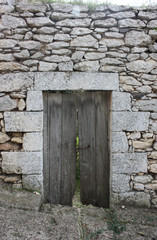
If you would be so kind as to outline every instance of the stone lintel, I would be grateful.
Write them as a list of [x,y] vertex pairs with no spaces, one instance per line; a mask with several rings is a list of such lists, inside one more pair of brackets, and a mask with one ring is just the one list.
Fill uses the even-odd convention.
[[118,90],[119,88],[119,83],[118,74],[116,73],[100,73],[74,72],[70,73],[58,72],[41,72],[43,73],[37,72],[39,73],[35,73],[35,90],[43,90],[41,91],[52,90],[56,91],[63,90]]

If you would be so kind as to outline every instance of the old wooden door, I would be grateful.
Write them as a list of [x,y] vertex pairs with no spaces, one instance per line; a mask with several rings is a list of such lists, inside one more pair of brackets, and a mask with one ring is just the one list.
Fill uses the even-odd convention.
[[44,132],[44,190],[45,200],[49,202],[54,204],[71,205],[75,189],[76,169],[76,113],[77,115],[76,106],[76,96],[72,94],[58,93],[44,93],[44,125],[45,123]]
[[70,93],[45,93],[44,96],[44,191],[45,201],[56,204],[71,205],[75,189],[76,167],[76,143],[77,125],[79,130],[79,149],[80,171],[80,190],[81,200],[83,204],[91,204],[103,207],[109,207],[109,173],[110,169],[109,164],[109,135],[108,131],[109,127],[109,98],[110,94],[99,91],[92,92]]

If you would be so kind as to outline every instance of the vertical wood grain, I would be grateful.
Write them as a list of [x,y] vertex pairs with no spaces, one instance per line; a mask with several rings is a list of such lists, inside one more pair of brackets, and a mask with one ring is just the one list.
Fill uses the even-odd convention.
[[79,103],[79,140],[80,142],[79,147],[80,159],[79,157],[80,163],[80,192],[81,202],[84,204],[91,204],[95,205],[96,198],[95,187],[96,182],[95,181],[95,119],[94,98],[94,92],[85,92],[80,94]]
[[108,139],[108,127],[109,121],[108,123],[109,115],[109,101],[108,94],[100,91],[95,93],[95,119],[96,117],[95,126],[95,130],[96,128],[95,135],[95,156],[96,162],[95,160],[96,176],[96,197],[97,201],[96,205],[102,207],[109,207],[109,174],[110,170],[109,163],[110,163],[109,158],[109,153],[108,144],[109,146]]
[[61,156],[62,145],[61,147],[62,133],[62,94],[49,94],[48,97],[48,131],[49,137],[48,135],[49,142],[48,140],[49,146],[48,144],[49,154],[49,183],[49,199],[50,203],[55,204],[59,204],[61,200],[61,196],[60,192],[61,184]]
[[62,115],[62,141],[61,146],[62,144],[62,162],[61,183],[61,204],[64,205],[72,205],[72,200],[74,193],[75,189],[76,173],[76,113],[77,115],[76,108],[76,98],[75,94],[63,94]]

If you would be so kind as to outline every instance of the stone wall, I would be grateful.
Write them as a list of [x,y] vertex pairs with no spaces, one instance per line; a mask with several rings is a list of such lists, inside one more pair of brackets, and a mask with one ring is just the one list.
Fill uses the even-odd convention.
[[57,3],[47,4],[17,4],[15,7],[4,2],[0,7],[0,101],[0,164],[1,170],[0,179],[11,184],[16,188],[32,189],[42,191],[43,185],[43,178],[42,174],[43,168],[43,107],[42,92],[49,90],[80,90],[78,89],[112,91],[112,124],[111,128],[112,134],[111,155],[111,203],[125,202],[142,206],[157,207],[157,84],[157,8],[133,8],[121,6],[98,6],[93,13],[85,6],[66,5]]

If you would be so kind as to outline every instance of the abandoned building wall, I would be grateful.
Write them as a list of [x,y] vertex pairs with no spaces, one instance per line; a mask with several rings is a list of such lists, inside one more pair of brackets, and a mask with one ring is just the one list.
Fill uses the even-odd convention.
[[0,115],[0,164],[1,170],[0,179],[12,183],[15,188],[33,189],[42,191],[43,183],[43,112],[42,91],[51,90],[77,90],[81,89],[106,90],[112,90],[112,124],[111,128],[112,134],[111,155],[111,202],[115,203],[123,201],[139,205],[157,207],[157,82],[157,8],[135,8],[120,6],[98,6],[93,12],[86,6],[79,6],[55,3],[49,4],[18,4],[14,6],[3,3],[0,7]]

